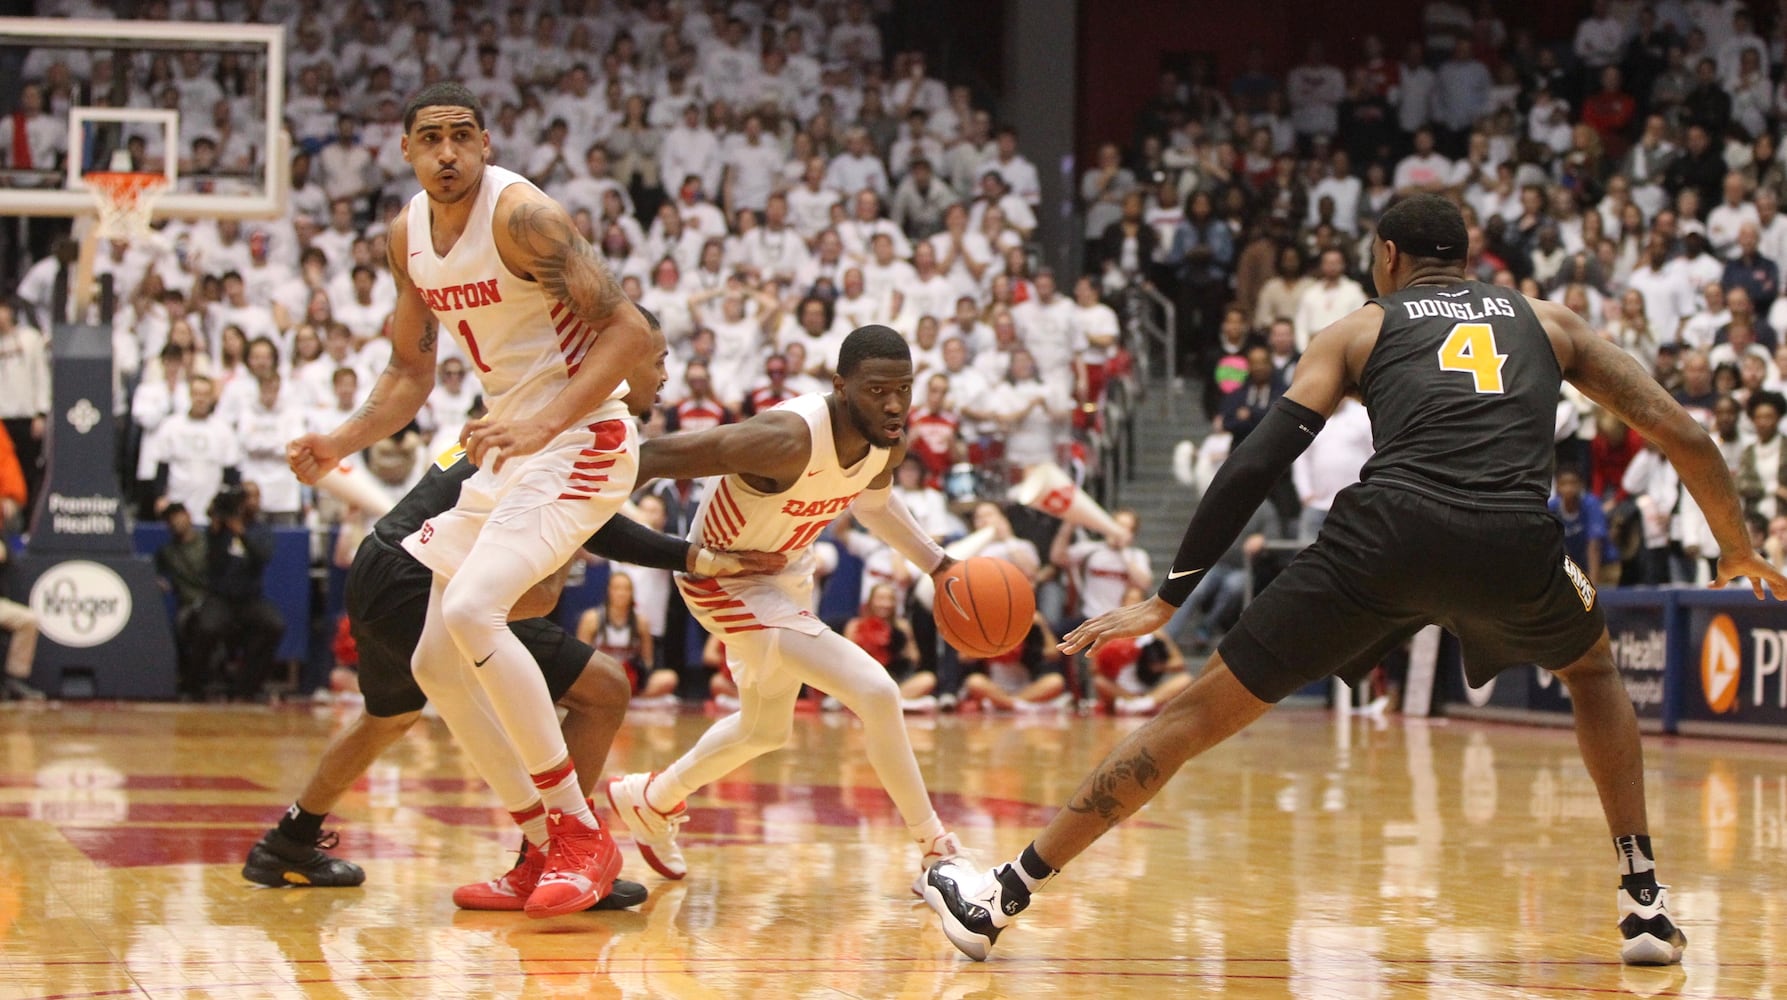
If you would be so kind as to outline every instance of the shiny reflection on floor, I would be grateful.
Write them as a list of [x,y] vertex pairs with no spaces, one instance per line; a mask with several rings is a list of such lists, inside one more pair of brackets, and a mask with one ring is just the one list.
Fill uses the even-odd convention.
[[[508,820],[436,723],[423,723],[374,769],[337,812],[343,854],[366,865],[367,886],[352,890],[258,890],[238,878],[241,856],[286,803],[344,712],[223,707],[105,706],[0,710],[0,998],[169,997],[1101,997],[1481,998],[1639,995],[1749,1000],[1786,994],[1787,748],[1652,737],[1647,781],[1662,873],[1691,944],[1681,970],[1630,970],[1616,961],[1613,859],[1595,796],[1569,732],[1461,722],[1345,720],[1312,710],[1280,710],[1188,768],[1152,806],[1072,865],[980,966],[960,958],[908,890],[915,857],[861,750],[861,729],[847,716],[801,716],[792,744],[691,800],[686,882],[659,880],[627,849],[627,872],[654,893],[639,910],[531,921],[521,915],[456,912],[447,895],[456,883],[493,876],[510,863]],[[913,739],[945,819],[989,861],[1015,853],[1134,720],[967,717],[914,721]],[[621,735],[611,769],[661,767],[712,721],[686,714],[636,717]]]

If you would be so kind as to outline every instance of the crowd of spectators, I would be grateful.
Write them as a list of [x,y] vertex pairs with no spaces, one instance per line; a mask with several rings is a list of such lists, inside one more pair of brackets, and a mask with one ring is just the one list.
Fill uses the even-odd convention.
[[[278,447],[300,427],[331,427],[359,404],[390,351],[382,335],[394,293],[384,262],[386,226],[416,187],[397,147],[404,96],[427,81],[458,78],[483,99],[496,163],[523,173],[565,204],[631,296],[660,316],[673,349],[672,380],[647,433],[714,426],[826,385],[843,333],[866,322],[888,323],[910,339],[919,376],[912,423],[911,503],[931,505],[939,538],[1021,514],[973,505],[992,475],[1047,460],[1074,465],[1074,442],[1122,348],[1116,299],[1145,284],[1177,303],[1177,345],[1214,427],[1185,474],[1194,483],[1250,432],[1285,387],[1311,335],[1368,299],[1373,221],[1399,194],[1444,192],[1465,210],[1475,277],[1562,302],[1632,354],[1715,432],[1741,481],[1757,534],[1787,538],[1787,467],[1779,461],[1787,298],[1780,295],[1787,166],[1775,153],[1787,102],[1787,17],[1726,2],[1595,3],[1571,37],[1540,37],[1496,4],[1427,3],[1415,37],[1396,52],[1372,35],[1340,54],[1315,41],[1282,73],[1257,49],[1224,81],[1203,58],[1162,76],[1127,139],[1097,148],[1079,183],[1085,274],[1065,277],[1034,265],[1040,181],[1019,140],[964,88],[933,77],[922,52],[885,47],[876,9],[861,1],[521,3],[493,13],[464,3],[351,4],[329,9],[192,1],[143,5],[147,17],[264,19],[288,24],[292,210],[274,223],[167,222],[156,245],[112,245],[97,264],[126,291],[118,322],[120,409],[137,435],[129,466],[153,510],[178,501],[196,516],[227,477],[258,483],[269,523],[316,523],[339,515],[293,485]],[[1559,493],[1574,552],[1606,583],[1704,581],[1714,553],[1702,519],[1668,467],[1630,430],[1568,389],[1558,411]],[[1281,540],[1312,537],[1335,492],[1354,479],[1372,444],[1363,413],[1344,410],[1321,438],[1200,591],[1175,637],[1212,640],[1233,617],[1257,563]],[[143,60],[120,103],[183,109],[180,157],[189,184],[224,183],[258,145],[242,75],[201,54]],[[476,370],[445,338],[436,391],[413,428],[357,458],[393,490],[405,489],[477,405]],[[45,53],[0,141],[13,167],[58,152],[58,110],[112,78],[109,63],[59,64]],[[1042,524],[1021,532],[1045,595],[1043,627],[1061,628],[1089,609],[1099,578]],[[847,527],[835,540],[865,562],[862,629],[893,645],[869,588],[888,583],[905,609],[912,569]],[[0,335],[40,346],[63,245],[24,275]],[[702,484],[657,483],[645,492],[668,531],[686,527]],[[633,577],[660,664],[700,664]],[[25,452],[42,430],[34,412],[0,393],[0,415]],[[1119,566],[1111,601],[1148,572]],[[914,618],[920,652],[936,644]]]
[[[1038,461],[1083,468],[1078,447],[1119,347],[1120,325],[1096,282],[1062,280],[1034,263],[1040,179],[1018,139],[963,87],[936,78],[922,53],[886,46],[877,10],[861,0],[599,3],[531,0],[499,9],[440,1],[342,4],[156,2],[138,5],[143,19],[270,21],[288,28],[285,128],[291,161],[288,212],[275,221],[179,220],[157,222],[155,239],[102,245],[94,267],[116,287],[117,412],[127,431],[123,480],[135,483],[143,518],[181,510],[205,539],[214,498],[237,482],[258,488],[257,525],[330,531],[357,513],[297,485],[284,463],[284,443],[307,429],[329,431],[362,403],[391,353],[385,334],[396,293],[385,258],[390,220],[418,187],[398,143],[407,95],[437,79],[464,82],[482,101],[493,163],[521,173],[565,205],[629,296],[658,315],[672,348],[670,381],[645,433],[700,429],[746,417],[800,393],[827,389],[843,337],[855,327],[884,322],[910,339],[917,373],[915,472],[932,501],[939,538],[960,534],[977,495],[1001,493],[1007,477]],[[18,103],[0,137],[9,183],[49,183],[68,147],[59,125],[72,101],[179,110],[178,146],[127,127],[133,168],[155,171],[178,157],[182,189],[226,193],[247,183],[267,142],[257,121],[260,87],[235,59],[204,51],[137,55],[46,48],[30,53]],[[29,380],[35,396],[7,395],[0,417],[27,445],[40,441],[48,389],[46,331],[78,246],[63,239],[27,268],[0,312],[0,342],[25,345],[0,376]],[[411,427],[350,460],[397,496],[413,484],[479,406],[476,363],[443,336],[435,390]],[[584,622],[592,637],[629,644],[653,698],[664,692],[653,663],[699,665],[701,650],[680,641],[673,589],[624,570],[647,629],[600,609]],[[684,529],[704,484],[670,483],[645,491],[668,530]],[[87,0],[62,0],[39,13],[113,16]],[[201,686],[220,656],[203,649],[182,677]],[[864,534],[851,547],[875,568],[892,563]]]
[[[1085,179],[1087,253],[1108,288],[1146,281],[1178,303],[1180,353],[1201,384],[1214,431],[1183,464],[1187,482],[1204,478],[1283,390],[1311,334],[1368,299],[1374,221],[1397,196],[1432,191],[1457,201],[1469,226],[1472,276],[1566,305],[1644,366],[1717,438],[1741,487],[1754,537],[1787,536],[1787,467],[1779,463],[1778,421],[1787,384],[1787,299],[1780,295],[1780,268],[1787,263],[1787,161],[1776,158],[1781,125],[1787,117],[1787,16],[1736,2],[1593,3],[1570,37],[1540,38],[1505,5],[1434,0],[1399,53],[1369,35],[1340,59],[1317,40],[1289,70],[1273,73],[1258,50],[1244,54],[1242,72],[1221,82],[1202,63],[1160,76],[1158,93],[1139,110],[1128,147],[1107,146]],[[1707,581],[1717,554],[1704,519],[1666,461],[1610,414],[1567,386],[1557,406],[1558,509],[1574,557],[1604,584],[1693,584]],[[1335,491],[1355,479],[1373,444],[1362,413],[1344,408],[1194,599],[1198,639],[1233,619],[1248,560],[1270,562],[1268,542],[1312,538]]]

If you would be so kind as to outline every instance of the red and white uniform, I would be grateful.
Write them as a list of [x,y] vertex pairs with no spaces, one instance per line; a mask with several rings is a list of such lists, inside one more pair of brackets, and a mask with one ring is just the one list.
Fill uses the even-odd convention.
[[[888,466],[888,449],[871,448],[865,458],[849,469],[839,464],[826,395],[814,394],[796,397],[775,409],[799,414],[807,423],[811,437],[811,453],[804,474],[784,492],[768,495],[757,492],[736,475],[724,476],[699,506],[688,539],[712,549],[727,551],[753,550],[781,552],[790,558],[781,573],[714,580],[678,575],[678,584],[692,613],[708,631],[724,636],[773,628],[790,628],[813,636],[829,630],[810,610],[815,565],[811,547],[822,531]],[[729,658],[735,675],[770,666]]]
[[733,415],[725,406],[713,399],[698,400],[691,398],[677,403],[666,412],[667,430],[671,432],[689,432],[706,430],[733,422]]
[[918,457],[925,466],[927,485],[940,488],[942,479],[953,463],[954,446],[960,434],[960,418],[952,412],[919,408],[912,411],[908,419],[908,430],[911,436],[909,453]]
[[[491,419],[527,418],[541,411],[570,383],[595,339],[595,333],[533,281],[518,277],[501,261],[491,228],[499,196],[511,184],[530,184],[524,177],[499,167],[487,166],[464,232],[443,257],[435,252],[431,229],[431,206],[426,193],[418,193],[409,204],[407,269],[419,293],[476,369]],[[636,477],[638,441],[636,427],[622,400],[629,388],[623,379],[610,398],[534,454],[505,462],[500,474],[482,468],[464,483],[457,507],[430,520],[404,541],[407,551],[439,574],[453,575],[488,520],[500,521],[545,507],[538,525],[541,539],[557,566],[620,507]]]

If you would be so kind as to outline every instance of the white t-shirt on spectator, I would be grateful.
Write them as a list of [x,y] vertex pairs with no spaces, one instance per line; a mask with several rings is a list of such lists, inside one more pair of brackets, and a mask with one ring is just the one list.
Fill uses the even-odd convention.
[[1138,577],[1152,578],[1150,557],[1146,551],[1136,547],[1117,549],[1104,540],[1088,540],[1070,546],[1067,553],[1071,570],[1078,588],[1080,613],[1087,617],[1094,617],[1122,606],[1122,596],[1130,585],[1132,572]]
[[1723,202],[1711,209],[1706,219],[1706,234],[1714,254],[1723,257],[1735,256],[1738,252],[1736,244],[1741,226],[1748,224],[1761,228],[1759,213],[1752,202],[1742,201],[1736,207]]
[[234,425],[241,452],[239,468],[243,481],[256,483],[260,487],[262,511],[269,513],[294,514],[302,509],[300,485],[290,471],[285,452],[286,443],[306,432],[302,410],[285,404],[283,394],[280,403],[272,411],[262,407],[257,398],[239,411]]
[[191,514],[195,523],[208,524],[208,505],[222,486],[224,469],[241,465],[241,455],[236,428],[214,414],[205,420],[193,420],[187,412],[169,416],[145,441],[139,461],[139,479],[153,479],[159,464],[170,466],[166,495],[171,502],[181,502]]
[[1644,298],[1646,314],[1652,334],[1660,340],[1668,340],[1674,333],[1683,318],[1696,312],[1695,285],[1691,284],[1684,272],[1674,267],[1672,263],[1666,263],[1661,270],[1653,270],[1647,263],[1635,268],[1627,281],[1627,287],[1639,291]]
[[1451,160],[1435,152],[1424,156],[1411,153],[1399,162],[1395,170],[1392,186],[1397,190],[1417,186],[1444,185],[1449,181],[1452,167]]

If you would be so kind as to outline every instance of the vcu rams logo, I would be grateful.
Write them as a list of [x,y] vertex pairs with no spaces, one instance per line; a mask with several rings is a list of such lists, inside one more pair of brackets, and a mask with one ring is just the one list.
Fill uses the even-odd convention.
[[1596,598],[1596,590],[1585,574],[1571,559],[1566,556],[1564,566],[1566,574],[1576,591],[1586,612],[1593,609]]
[[1713,712],[1722,714],[1735,710],[1741,672],[1741,647],[1737,627],[1729,615],[1719,614],[1709,622],[1703,641],[1700,664],[1702,689],[1707,705]]

